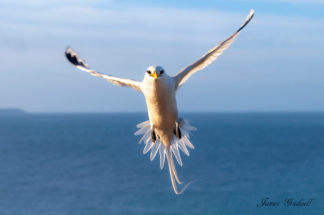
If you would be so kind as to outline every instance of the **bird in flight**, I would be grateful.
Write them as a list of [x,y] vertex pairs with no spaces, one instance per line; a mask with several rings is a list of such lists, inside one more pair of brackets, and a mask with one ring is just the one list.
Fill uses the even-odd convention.
[[181,194],[193,181],[186,184],[180,192],[177,189],[176,181],[181,184],[175,168],[172,153],[181,167],[182,163],[179,152],[179,149],[189,156],[189,152],[187,148],[195,149],[189,139],[190,132],[197,129],[192,127],[187,119],[179,118],[176,101],[176,94],[179,89],[191,75],[207,66],[217,59],[219,55],[233,43],[235,38],[239,35],[240,31],[250,22],[254,14],[253,8],[242,26],[233,34],[225,40],[213,48],[192,64],[184,68],[173,77],[169,76],[161,66],[150,66],[147,70],[144,76],[144,80],[140,82],[129,79],[120,78],[94,71],[84,62],[72,48],[67,48],[65,54],[70,63],[78,68],[87,72],[94,76],[98,76],[103,78],[115,85],[123,87],[124,86],[132,88],[137,91],[143,93],[145,97],[148,111],[149,120],[141,123],[136,126],[140,129],[134,135],[143,135],[139,143],[143,141],[145,145],[143,153],[145,154],[151,150],[150,159],[153,160],[158,152],[160,156],[160,168],[164,168],[165,156],[167,159],[172,185],[176,194]]

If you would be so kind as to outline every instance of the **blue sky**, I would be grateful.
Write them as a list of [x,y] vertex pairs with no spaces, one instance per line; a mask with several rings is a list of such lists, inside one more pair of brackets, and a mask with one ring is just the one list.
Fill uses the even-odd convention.
[[315,0],[219,1],[127,1],[53,0],[45,1],[1,0],[0,5],[0,48],[1,64],[0,69],[0,108],[21,108],[29,112],[146,112],[145,100],[143,95],[128,88],[122,88],[112,85],[103,79],[92,76],[71,66],[64,57],[64,51],[67,46],[73,47],[94,70],[119,77],[130,78],[141,81],[147,68],[152,65],[161,65],[170,76],[200,58],[203,54],[233,33],[243,22],[251,9],[255,9],[255,16],[230,47],[211,65],[191,77],[177,94],[179,112],[234,111],[324,111],[324,0]]

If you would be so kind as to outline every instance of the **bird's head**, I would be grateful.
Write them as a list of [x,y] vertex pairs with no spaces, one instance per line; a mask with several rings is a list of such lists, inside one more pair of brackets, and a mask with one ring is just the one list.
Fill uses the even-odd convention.
[[150,78],[152,78],[156,80],[157,79],[161,78],[165,73],[164,69],[160,66],[150,66],[147,70],[145,76],[145,77]]

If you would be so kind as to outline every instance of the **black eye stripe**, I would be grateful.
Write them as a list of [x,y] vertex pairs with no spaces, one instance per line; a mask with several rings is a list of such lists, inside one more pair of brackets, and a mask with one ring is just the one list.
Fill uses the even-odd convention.
[[164,70],[163,70],[159,73],[162,74],[164,73]]

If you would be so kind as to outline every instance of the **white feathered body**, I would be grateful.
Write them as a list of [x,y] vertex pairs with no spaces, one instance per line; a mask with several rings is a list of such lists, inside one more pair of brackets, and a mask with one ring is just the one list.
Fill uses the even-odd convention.
[[178,119],[178,113],[175,94],[175,83],[174,79],[166,74],[165,74],[158,79],[153,79],[146,76],[145,77],[141,85],[141,88],[145,96],[147,105],[149,118],[151,123],[151,127],[155,132],[158,138],[162,141],[165,146],[170,146],[173,139],[175,127],[176,123]]

